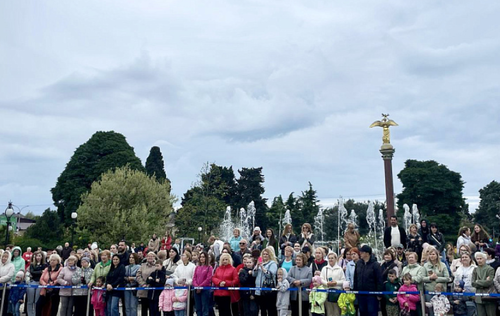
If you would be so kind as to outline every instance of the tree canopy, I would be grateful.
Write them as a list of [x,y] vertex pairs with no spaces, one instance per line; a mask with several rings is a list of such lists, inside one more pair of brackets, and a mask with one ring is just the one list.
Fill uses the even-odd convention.
[[440,164],[435,161],[428,161],[406,160],[405,167],[398,175],[403,185],[403,192],[397,195],[399,211],[403,213],[403,204],[411,205],[416,203],[421,213],[421,217],[437,223],[440,230],[448,234],[453,233],[458,230],[459,225],[462,218],[468,215],[468,207],[463,196],[463,191],[464,183],[460,174],[450,170],[444,165]]
[[147,240],[153,233],[164,234],[168,220],[168,216],[171,212],[175,198],[170,195],[170,186],[168,182],[160,183],[153,177],[147,176],[144,172],[131,169],[128,165],[106,172],[101,179],[92,184],[90,192],[83,194],[82,203],[78,210],[78,230],[84,234],[88,234],[91,240],[103,243],[106,247],[124,238],[131,242],[139,242]]
[[112,131],[108,132],[97,132],[86,142],[78,147],[67,164],[65,169],[58,178],[55,187],[51,189],[53,201],[58,208],[58,213],[62,223],[67,225],[71,224],[71,218],[70,214],[80,206],[82,194],[86,193],[90,189],[93,182],[100,179],[101,174],[110,170],[127,165],[132,169],[141,171],[145,171],[140,160],[135,154],[133,149],[127,142],[123,135]]
[[48,207],[43,213],[37,220],[35,224],[27,228],[26,235],[29,238],[36,239],[40,241],[45,245],[53,245],[61,242],[64,234],[64,230],[57,211],[55,210],[51,210]]
[[480,201],[479,206],[474,215],[475,222],[489,228],[493,228],[493,225],[497,225],[498,219],[496,216],[500,214],[500,183],[496,181],[492,181],[486,186],[479,190],[480,196]]

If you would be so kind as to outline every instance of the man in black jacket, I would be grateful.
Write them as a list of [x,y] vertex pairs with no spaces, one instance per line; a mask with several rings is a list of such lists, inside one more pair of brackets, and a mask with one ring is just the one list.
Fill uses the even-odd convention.
[[384,234],[384,246],[387,248],[392,247],[396,248],[398,245],[402,244],[406,250],[407,246],[407,236],[406,232],[403,228],[398,226],[398,222],[397,218],[394,214],[390,219],[390,226],[385,229]]
[[[354,274],[354,291],[381,291],[382,285],[383,283],[381,269],[379,264],[374,256],[372,256],[372,250],[369,246],[365,245],[360,248],[360,260],[357,261]],[[378,300],[376,295],[370,294],[358,294],[357,296],[359,307],[360,316],[378,316]]]

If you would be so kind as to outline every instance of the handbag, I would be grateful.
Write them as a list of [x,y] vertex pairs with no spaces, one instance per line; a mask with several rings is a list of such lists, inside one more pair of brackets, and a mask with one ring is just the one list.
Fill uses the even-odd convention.
[[[264,277],[262,283],[262,287],[265,288],[272,288],[272,289],[276,288],[276,275],[273,274],[269,271],[267,271],[264,275]],[[267,291],[261,291],[262,295],[269,295],[273,293],[273,291],[265,290]],[[269,266],[265,268],[268,269]]]

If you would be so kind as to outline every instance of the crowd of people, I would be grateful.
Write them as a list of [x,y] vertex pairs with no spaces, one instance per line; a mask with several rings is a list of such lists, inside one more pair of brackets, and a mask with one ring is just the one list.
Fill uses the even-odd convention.
[[[0,252],[0,283],[14,285],[5,288],[2,315],[20,315],[23,311],[29,316],[87,316],[87,305],[96,316],[117,316],[121,313],[127,316],[137,316],[140,309],[141,316],[190,316],[194,313],[200,316],[214,316],[216,308],[220,316],[268,316],[303,315],[352,316],[356,315],[413,316],[421,315],[440,316],[444,314],[490,316],[497,314],[497,301],[484,296],[463,296],[460,292],[495,293],[500,290],[498,247],[494,249],[490,235],[479,225],[460,229],[455,247],[446,243],[436,224],[422,220],[420,225],[413,224],[407,231],[400,226],[394,215],[384,233],[385,250],[378,261],[371,246],[359,243],[361,238],[354,224],[349,224],[344,236],[343,244],[338,254],[328,247],[317,243],[310,224],[304,223],[296,235],[291,224],[285,225],[282,236],[276,236],[273,229],[254,228],[253,233],[248,239],[242,238],[239,228],[233,231],[233,237],[225,242],[212,235],[205,244],[182,244],[168,233],[161,239],[154,233],[148,243],[127,245],[125,240],[100,250],[96,242],[80,249],[71,248],[69,243],[50,251],[28,249],[23,253],[20,247],[8,247]],[[72,286],[64,288],[41,288],[36,285],[53,285]],[[370,294],[355,294],[349,291],[377,292]],[[445,291],[455,292],[455,296],[441,295]],[[327,289],[344,290],[348,292],[323,291]],[[242,287],[238,291],[231,287]]]

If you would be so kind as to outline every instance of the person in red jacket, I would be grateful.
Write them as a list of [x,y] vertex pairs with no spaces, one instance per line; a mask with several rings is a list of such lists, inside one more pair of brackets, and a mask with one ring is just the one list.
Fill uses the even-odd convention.
[[[220,258],[219,265],[214,274],[212,280],[215,286],[222,287],[232,287],[238,285],[238,277],[236,269],[232,265],[232,259],[230,255],[226,253],[223,253]],[[231,316],[231,292],[228,290],[219,289],[214,291],[214,296],[215,300],[218,305],[219,309],[219,316]]]
[[33,255],[31,247],[27,247],[27,251],[22,254],[22,257],[25,261],[25,271],[29,271],[28,269],[31,263],[31,259]]

